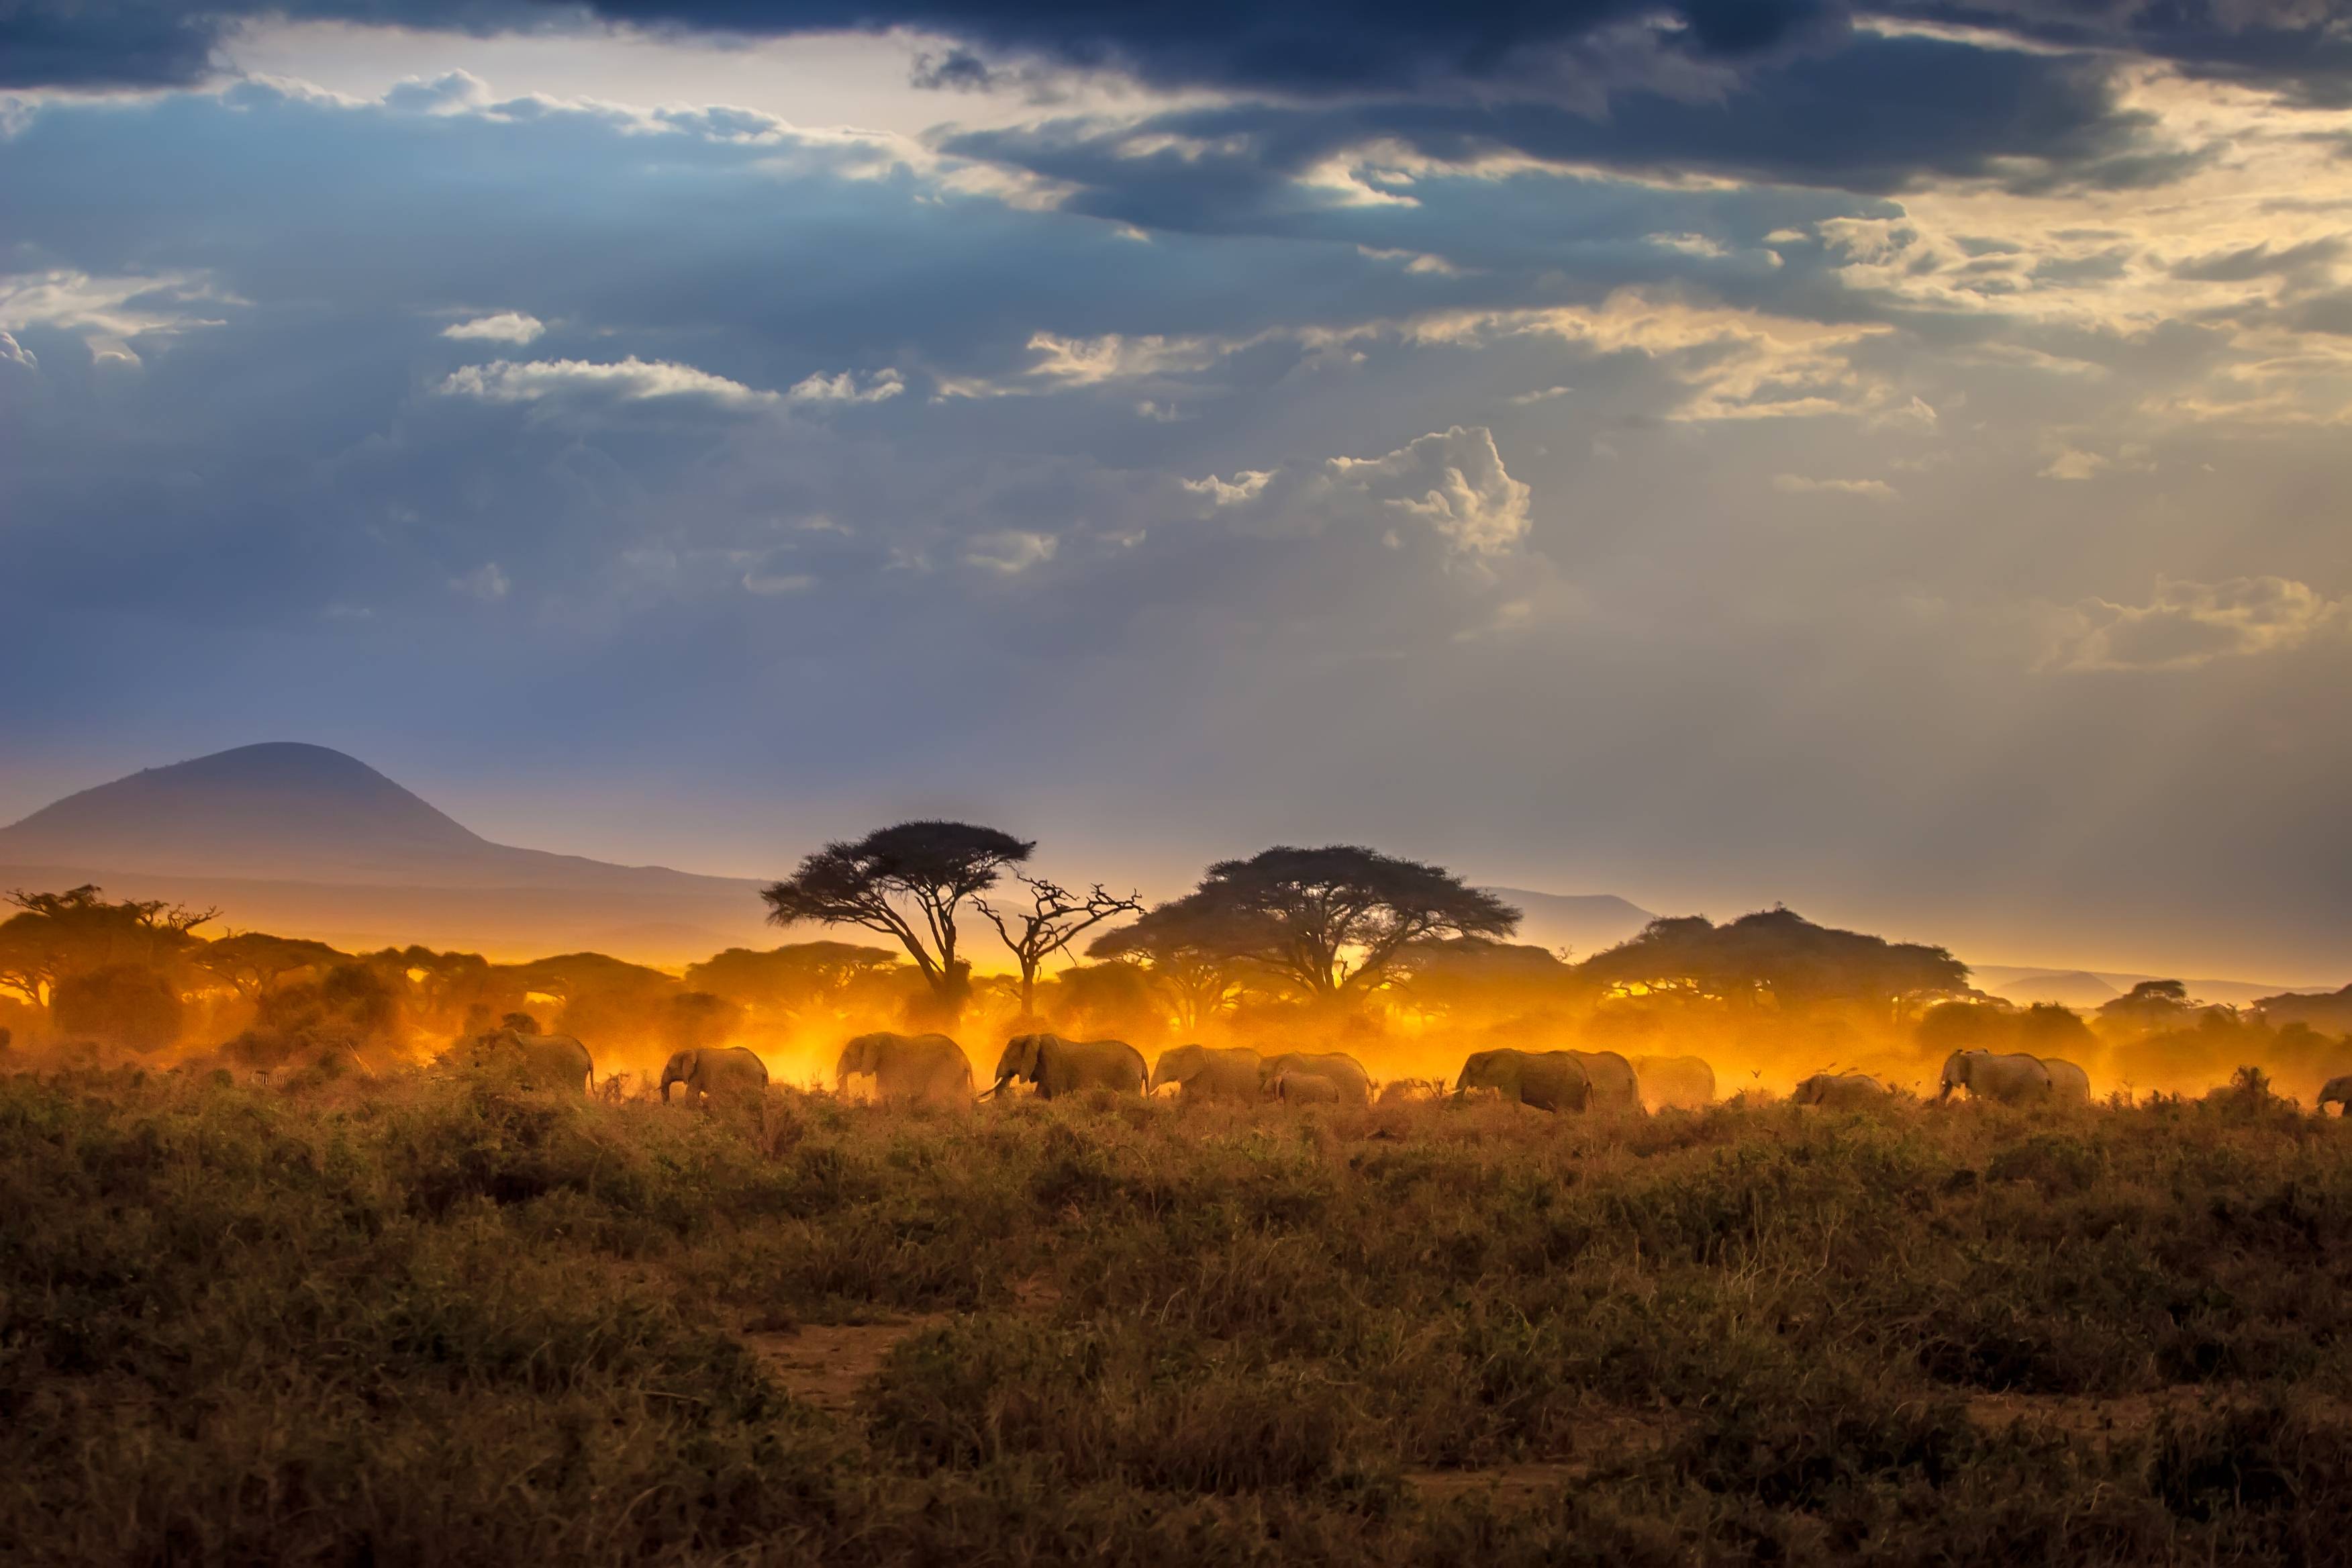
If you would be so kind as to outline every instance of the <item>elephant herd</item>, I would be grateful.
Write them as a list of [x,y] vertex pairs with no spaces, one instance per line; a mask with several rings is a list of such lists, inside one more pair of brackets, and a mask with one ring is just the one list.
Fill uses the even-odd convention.
[[[1363,1106],[1371,1100],[1374,1084],[1362,1065],[1344,1052],[1289,1052],[1268,1056],[1246,1047],[1190,1044],[1170,1048],[1149,1066],[1136,1047],[1118,1040],[1074,1041],[1050,1033],[1022,1034],[1006,1043],[990,1088],[975,1096],[971,1067],[961,1045],[945,1035],[878,1032],[847,1041],[835,1065],[835,1088],[845,1090],[853,1078],[871,1079],[877,1099],[893,1102],[968,1103],[1024,1082],[1048,1100],[1097,1089],[1140,1096],[1171,1087],[1185,1100]],[[1492,1098],[1551,1112],[1633,1111],[1664,1108],[1698,1109],[1714,1101],[1713,1068],[1697,1057],[1626,1057],[1612,1051],[1495,1049],[1470,1054],[1453,1083],[1454,1098]],[[1954,1051],[1942,1067],[1937,1100],[1964,1089],[1971,1099],[2011,1104],[2088,1103],[2091,1084],[2084,1068],[2067,1060],[1979,1050]],[[593,1082],[590,1053],[577,1038],[521,1028],[516,1023],[474,1038],[464,1054],[472,1066],[500,1068],[537,1087],[588,1089]],[[664,1103],[679,1086],[688,1104],[762,1091],[770,1071],[757,1053],[737,1047],[679,1050],[666,1063],[658,1085]],[[1888,1101],[1895,1091],[1870,1074],[1818,1073],[1796,1084],[1791,1102],[1832,1110],[1864,1110]],[[2352,1107],[2352,1074],[2326,1083],[2318,1102]]]
[[[2087,1104],[2091,1094],[2088,1075],[2080,1066],[2062,1058],[1972,1049],[1953,1052],[1946,1060],[1939,1078],[1937,1102],[1948,1100],[1956,1090],[1966,1089],[1970,1098],[2011,1104],[2028,1104],[2055,1101]],[[1888,1099],[1894,1090],[1874,1077],[1857,1072],[1815,1074],[1798,1084],[1790,1099],[1796,1103],[1836,1110],[1861,1110]]]

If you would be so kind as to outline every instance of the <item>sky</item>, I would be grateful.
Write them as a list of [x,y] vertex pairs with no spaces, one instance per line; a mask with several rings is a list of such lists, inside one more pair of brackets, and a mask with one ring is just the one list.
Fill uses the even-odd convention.
[[1174,893],[1208,860],[1281,842],[1364,842],[1497,882],[1725,917],[1770,904],[2002,961],[2352,979],[2352,13],[2335,0],[1571,0],[1548,6],[1286,1],[1071,6],[982,0],[329,0],[289,6],[21,0],[0,27],[0,819],[120,773],[263,739],[338,745],[507,842],[718,872],[775,876],[814,843],[915,814],[970,816],[1037,837],[1048,868]]

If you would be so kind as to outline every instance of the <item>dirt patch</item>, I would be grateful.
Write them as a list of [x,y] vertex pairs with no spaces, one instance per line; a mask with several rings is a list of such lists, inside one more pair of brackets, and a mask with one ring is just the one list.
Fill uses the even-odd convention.
[[886,1323],[846,1325],[803,1325],[789,1331],[750,1331],[742,1337],[770,1373],[793,1399],[821,1408],[841,1412],[855,1408],[860,1390],[879,1371],[892,1348],[908,1337],[947,1321],[950,1314],[933,1313]]

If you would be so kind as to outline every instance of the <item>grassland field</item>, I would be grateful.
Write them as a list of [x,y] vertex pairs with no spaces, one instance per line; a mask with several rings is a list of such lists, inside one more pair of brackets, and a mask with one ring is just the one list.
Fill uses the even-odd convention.
[[1307,1111],[1094,1100],[902,1111],[778,1087],[758,1101],[696,1110],[533,1093],[480,1077],[232,1082],[222,1073],[0,1078],[0,1561],[16,1564],[806,1563],[2341,1563],[2352,1556],[2352,1130],[2259,1093],[2036,1111],[1900,1100],[1870,1116],[1760,1103],[1612,1120],[1437,1101]]

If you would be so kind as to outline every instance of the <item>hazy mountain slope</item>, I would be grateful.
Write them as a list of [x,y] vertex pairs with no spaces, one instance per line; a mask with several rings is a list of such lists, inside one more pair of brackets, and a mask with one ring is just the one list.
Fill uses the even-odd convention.
[[367,765],[326,747],[271,742],[146,771],[67,797],[0,831],[0,887],[52,888],[95,880],[113,894],[219,906],[227,925],[313,936],[346,946],[418,942],[511,955],[583,946],[664,963],[703,956],[725,945],[778,940],[761,922],[757,882],[604,862],[497,844],[478,836]]
[[1483,889],[1518,908],[1526,916],[1517,941],[1553,948],[1569,947],[1579,961],[1634,935],[1655,916],[1627,900],[1612,895],[1564,895],[1506,887],[1489,887]]

